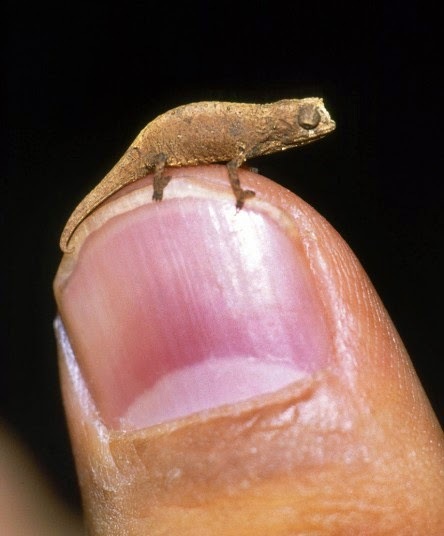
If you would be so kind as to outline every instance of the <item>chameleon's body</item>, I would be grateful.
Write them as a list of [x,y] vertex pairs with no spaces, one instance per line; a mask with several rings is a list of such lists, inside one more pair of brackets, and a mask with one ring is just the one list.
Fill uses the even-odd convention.
[[184,105],[167,112],[150,122],[140,133],[116,165],[76,208],[67,223],[61,237],[60,246],[64,252],[68,251],[68,243],[76,228],[91,212],[112,195],[126,185],[141,178],[150,172],[154,172],[154,199],[160,200],[169,178],[163,176],[164,167],[179,167],[224,162],[228,163],[229,178],[236,198],[238,209],[242,207],[244,200],[254,195],[251,191],[241,190],[237,176],[237,169],[246,159],[296,147],[317,140],[333,130],[336,126],[324,106],[321,98],[283,100],[270,104],[251,104],[216,102],[203,102]]

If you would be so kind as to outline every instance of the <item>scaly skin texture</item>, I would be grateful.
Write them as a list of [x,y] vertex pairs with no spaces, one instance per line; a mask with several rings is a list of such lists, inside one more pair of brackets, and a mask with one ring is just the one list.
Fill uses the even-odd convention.
[[165,166],[176,167],[224,162],[228,163],[229,178],[239,209],[247,198],[253,196],[254,192],[240,188],[236,170],[246,159],[277,152],[309,143],[322,137],[334,130],[335,124],[319,98],[281,100],[270,104],[251,104],[220,102],[203,102],[184,105],[162,114],[147,125],[140,133],[116,165],[76,208],[64,228],[60,242],[61,251],[69,252],[68,245],[72,235],[81,222],[104,201],[126,185],[143,177],[150,172],[155,171],[153,199],[160,200],[168,180],[162,173]]

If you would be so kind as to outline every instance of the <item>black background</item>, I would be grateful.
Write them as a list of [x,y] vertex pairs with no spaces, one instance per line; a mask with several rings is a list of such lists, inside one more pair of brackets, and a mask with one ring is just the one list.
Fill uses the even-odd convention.
[[2,299],[1,415],[31,448],[40,465],[71,504],[78,505],[75,478],[59,392],[52,322],[55,312],[51,283],[61,256],[58,247],[59,234],[72,209],[114,163],[142,127],[157,114],[183,103],[201,100],[268,102],[279,98],[321,96],[337,123],[337,132],[312,146],[258,160],[259,171],[292,189],[324,215],[349,243],[377,288],[406,345],[435,410],[442,417],[440,362],[442,358],[442,210],[441,87],[436,78],[442,67],[438,52],[439,34],[434,33],[435,14],[420,2],[352,3],[331,2],[328,9],[322,3],[257,1],[248,8],[239,2],[129,3],[69,3],[52,7],[15,1],[4,5],[6,28],[1,81],[5,111],[1,184],[1,229],[3,234]]

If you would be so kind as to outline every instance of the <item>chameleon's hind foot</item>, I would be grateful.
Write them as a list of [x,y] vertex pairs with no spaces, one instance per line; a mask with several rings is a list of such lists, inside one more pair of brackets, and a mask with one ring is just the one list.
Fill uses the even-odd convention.
[[170,176],[165,176],[163,175],[158,178],[154,177],[153,184],[153,191],[152,200],[155,201],[161,201],[163,198],[163,193],[165,188],[168,184],[170,181],[172,177]]
[[161,201],[163,197],[163,193],[165,188],[168,184],[171,179],[171,176],[165,176],[164,174],[166,161],[167,159],[165,155],[161,153],[156,157],[156,161],[154,170],[153,187],[153,192],[152,199],[155,201]]

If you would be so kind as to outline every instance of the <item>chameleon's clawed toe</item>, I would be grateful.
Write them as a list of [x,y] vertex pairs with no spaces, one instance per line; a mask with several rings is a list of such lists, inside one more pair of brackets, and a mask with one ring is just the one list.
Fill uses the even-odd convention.
[[236,197],[236,210],[239,211],[242,209],[246,200],[255,196],[255,192],[251,190],[241,190],[241,192]]

